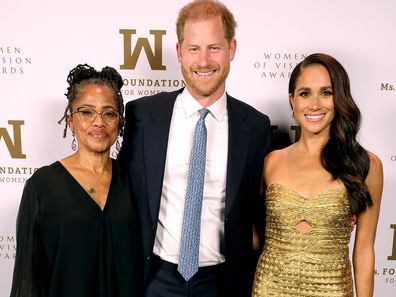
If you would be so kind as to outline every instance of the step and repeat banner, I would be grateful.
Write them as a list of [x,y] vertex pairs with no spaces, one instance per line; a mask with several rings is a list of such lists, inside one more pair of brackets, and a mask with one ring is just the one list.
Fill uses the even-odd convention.
[[[49,1],[40,0],[22,1],[0,1],[0,252],[0,297],[8,296],[11,282],[16,247],[15,222],[21,194],[26,181],[36,169],[71,154],[71,134],[62,139],[64,125],[56,122],[62,117],[67,101],[64,95],[67,87],[66,80],[69,71],[78,64],[87,63],[98,69],[108,65],[118,69],[124,79],[123,95],[126,102],[142,96],[175,89],[185,86],[176,55],[175,23],[178,11],[187,1],[170,0],[166,1],[87,0]],[[383,161],[385,179],[383,197],[376,242],[375,297],[394,297],[396,293],[396,141],[395,133],[396,111],[396,2],[392,0],[309,0],[255,1],[223,0],[225,4],[232,10],[238,22],[236,37],[237,51],[227,83],[227,90],[233,96],[250,104],[271,118],[274,133],[295,141],[296,124],[290,114],[287,89],[288,78],[295,65],[311,53],[322,52],[332,55],[342,63],[350,75],[353,95],[362,112],[363,120],[359,139],[366,148],[376,153]]]

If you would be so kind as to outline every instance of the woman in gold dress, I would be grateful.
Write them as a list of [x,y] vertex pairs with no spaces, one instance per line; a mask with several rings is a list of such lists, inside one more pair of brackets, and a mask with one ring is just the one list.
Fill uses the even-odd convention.
[[[264,167],[264,184],[266,191],[266,206],[267,212],[265,245],[257,266],[253,290],[253,297],[285,297],[331,296],[353,297],[353,282],[358,297],[373,296],[374,276],[374,243],[379,212],[383,181],[383,173],[381,161],[376,155],[365,150],[356,140],[361,114],[351,95],[348,75],[340,63],[330,56],[323,54],[312,54],[295,67],[291,75],[289,86],[289,98],[294,117],[301,127],[301,135],[299,140],[287,148],[274,151],[267,156]],[[352,276],[348,247],[354,222],[357,225],[353,252],[353,262],[354,280]]]

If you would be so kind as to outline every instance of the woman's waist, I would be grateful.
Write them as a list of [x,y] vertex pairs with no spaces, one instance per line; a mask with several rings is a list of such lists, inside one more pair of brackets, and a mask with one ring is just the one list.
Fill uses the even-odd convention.
[[310,236],[306,236],[307,234],[296,236],[290,236],[285,238],[279,237],[273,237],[268,234],[264,245],[263,254],[279,257],[287,258],[289,257],[293,258],[302,257],[318,259],[344,259],[349,257],[349,240],[334,238],[327,238]]

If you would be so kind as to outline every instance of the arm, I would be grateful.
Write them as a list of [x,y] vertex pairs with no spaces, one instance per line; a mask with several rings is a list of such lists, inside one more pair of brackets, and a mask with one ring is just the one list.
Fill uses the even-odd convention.
[[[259,218],[263,221],[259,224],[255,224],[253,227],[253,246],[254,250],[258,251],[262,249],[264,247],[265,235],[265,215]],[[266,190],[266,184],[265,180],[266,170],[267,161],[269,157],[269,155],[268,154],[265,158],[264,162],[263,167],[262,179],[260,187],[260,206],[261,204],[260,212],[264,214],[266,213],[265,196]]]
[[255,221],[253,225],[253,250],[260,252],[264,245],[265,231],[266,210],[265,201],[265,192],[266,188],[265,181],[265,173],[266,161],[270,148],[271,139],[269,118],[263,127],[266,127],[264,135],[263,140],[265,144],[264,160],[262,161],[263,165],[261,168],[260,180],[259,183],[260,187],[254,210]]
[[27,181],[24,189],[17,217],[17,228],[16,232],[17,246],[15,263],[13,277],[12,287],[10,296],[13,297],[21,296],[25,297],[37,297],[44,296],[42,277],[40,270],[44,266],[40,259],[39,250],[39,238],[37,220],[39,212],[39,204],[36,189],[32,180],[31,179]]
[[374,248],[374,244],[378,219],[380,210],[380,206],[383,184],[383,171],[382,164],[379,158],[373,154],[369,152],[370,162],[370,169],[367,177],[365,181],[374,204],[358,215],[357,220],[356,234],[353,255],[353,261],[355,284],[356,292],[358,297],[373,297],[374,281],[374,263],[375,259]]

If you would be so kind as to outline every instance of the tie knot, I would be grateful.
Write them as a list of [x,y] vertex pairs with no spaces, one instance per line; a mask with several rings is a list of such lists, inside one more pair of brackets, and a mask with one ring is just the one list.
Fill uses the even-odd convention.
[[200,119],[205,119],[205,118],[208,114],[210,112],[209,109],[203,108],[199,110],[200,115]]

